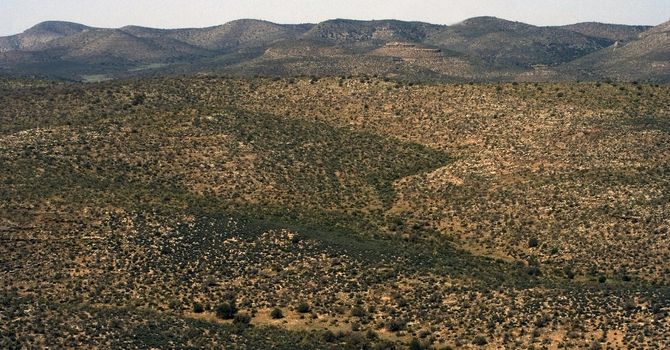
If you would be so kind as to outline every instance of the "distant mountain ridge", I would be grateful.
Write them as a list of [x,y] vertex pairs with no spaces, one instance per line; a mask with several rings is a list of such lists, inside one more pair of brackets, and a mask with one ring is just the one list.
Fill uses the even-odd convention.
[[627,43],[614,45],[579,59],[566,66],[567,71],[573,70],[572,74],[577,74],[573,71],[585,72],[599,76],[605,76],[619,80],[652,80],[670,82],[670,21],[640,33],[638,38]]
[[581,23],[557,27],[542,27],[491,17],[475,17],[451,26],[393,20],[362,21],[343,19],[330,20],[316,24],[295,24],[287,25],[252,19],[242,19],[207,28],[163,29],[129,26],[116,29],[96,28],[69,22],[50,21],[41,23],[19,34],[0,38],[0,73],[15,75],[36,75],[77,80],[89,80],[90,76],[106,79],[150,74],[207,73],[238,75],[323,75],[376,74],[398,79],[487,81],[492,80],[520,80],[611,79],[664,81],[668,79],[667,58],[669,54],[667,23],[655,27],[592,23]]
[[610,39],[589,37],[579,33],[553,27],[539,27],[517,22],[513,22],[491,17],[477,17],[448,27],[429,38],[428,43],[454,51],[467,53],[476,56],[498,67],[523,67],[528,68],[536,64],[556,65],[566,62],[608,46],[612,43]]
[[40,48],[45,44],[51,41],[61,38],[79,33],[90,29],[89,27],[80,24],[68,22],[47,21],[39,24],[31,28],[20,34],[7,37],[0,37],[0,52],[15,50],[36,50]]
[[569,25],[559,27],[561,28],[580,33],[588,36],[612,40],[613,41],[628,41],[637,39],[640,34],[653,28],[652,26],[633,26],[627,25],[607,24],[595,22],[586,22]]

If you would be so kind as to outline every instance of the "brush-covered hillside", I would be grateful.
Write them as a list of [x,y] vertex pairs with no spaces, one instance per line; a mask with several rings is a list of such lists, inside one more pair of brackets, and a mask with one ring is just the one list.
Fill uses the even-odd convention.
[[0,341],[0,348],[152,348],[303,349],[670,348],[670,249],[670,88],[664,85],[579,83],[409,84],[373,77],[236,79],[208,76],[127,80],[90,84],[18,79],[0,79]]

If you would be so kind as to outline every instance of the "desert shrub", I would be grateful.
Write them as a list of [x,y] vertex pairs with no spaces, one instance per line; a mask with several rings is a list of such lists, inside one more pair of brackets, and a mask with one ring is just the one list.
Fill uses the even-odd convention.
[[196,313],[200,313],[204,312],[204,308],[202,304],[198,303],[194,303],[193,308],[193,312]]
[[538,338],[541,336],[541,332],[539,328],[535,328],[531,333],[531,335],[533,339]]
[[355,349],[364,349],[368,347],[369,346],[367,343],[366,339],[359,333],[348,333],[344,339],[344,340],[346,344],[346,348]]
[[170,309],[174,310],[178,310],[181,308],[181,304],[179,300],[175,299],[174,299],[170,301],[168,305]]
[[550,321],[550,320],[549,316],[545,315],[542,315],[536,319],[534,323],[535,326],[539,328],[542,328],[548,325]]
[[528,266],[527,270],[527,274],[531,276],[539,276],[541,275],[541,271],[539,267],[535,265],[530,265],[532,266]]
[[235,315],[237,312],[237,308],[234,301],[228,301],[230,302],[225,302],[219,305],[216,309],[216,314],[218,318],[225,319],[233,319]]
[[351,314],[352,316],[357,317],[364,317],[366,316],[366,312],[365,311],[362,307],[358,306],[356,306],[352,309]]
[[537,238],[533,237],[534,238],[530,238],[528,242],[528,247],[531,248],[537,247],[539,244],[539,242]]
[[393,332],[397,332],[403,329],[405,325],[405,323],[399,320],[391,320],[393,321],[389,321],[386,325],[387,330]]
[[327,330],[323,332],[321,338],[326,342],[334,342],[337,338],[337,337],[332,331],[328,330]]
[[483,346],[487,344],[488,343],[487,339],[483,336],[479,335],[480,336],[476,336],[473,340],[473,344],[479,346]]
[[278,308],[274,308],[271,312],[270,316],[271,314],[272,319],[280,319],[284,317],[282,310]]
[[241,326],[245,327],[249,325],[251,321],[251,317],[249,314],[243,313],[239,313],[234,316],[233,320],[233,324],[238,325],[236,326]]
[[637,309],[637,306],[633,300],[628,300],[624,303],[623,307],[625,311],[631,312]]
[[297,306],[296,311],[300,313],[306,313],[310,312],[310,306],[306,302],[302,302]]
[[409,349],[412,350],[422,350],[423,348],[421,344],[417,338],[414,338],[410,341],[409,345]]
[[141,94],[139,94],[134,96],[131,103],[133,106],[137,106],[143,104],[145,100],[145,95]]

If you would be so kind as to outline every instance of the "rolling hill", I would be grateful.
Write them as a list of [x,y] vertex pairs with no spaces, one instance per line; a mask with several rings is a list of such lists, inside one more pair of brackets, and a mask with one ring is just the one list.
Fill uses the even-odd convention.
[[293,39],[297,38],[312,26],[310,25],[280,25],[265,21],[246,19],[229,22],[223,25],[209,28],[180,30],[173,31],[168,35],[173,38],[190,44],[195,46],[218,51],[227,51],[252,47],[259,47],[268,45],[278,41]]
[[477,17],[449,27],[429,37],[428,43],[479,58],[495,66],[503,69],[508,68],[529,68],[533,65],[541,64],[554,66],[567,62],[584,55],[598,50],[611,44],[610,40],[588,37],[581,34],[557,28],[545,27],[538,27],[518,22],[513,22],[491,17]]
[[638,39],[627,42],[621,44],[617,43],[607,48],[581,58],[567,65],[567,70],[572,70],[575,75],[593,74],[600,78],[605,78],[617,80],[647,80],[661,82],[666,82],[670,80],[670,22],[667,22],[640,34]]
[[[210,73],[240,76],[261,75],[276,76],[325,75],[377,75],[404,80],[430,80],[455,81],[600,79],[647,80],[666,81],[668,68],[663,62],[668,50],[663,27],[628,26],[597,23],[582,23],[559,27],[542,27],[490,17],[476,17],[451,26],[392,20],[364,21],[337,19],[314,24],[286,25],[251,19],[236,20],[219,26],[168,30],[131,26],[114,29],[94,28],[67,22],[44,22],[20,34],[0,38],[0,71],[10,75],[36,75],[85,81],[91,76],[106,79],[142,75]],[[425,55],[431,50],[436,54],[429,58]]]
[[32,51],[44,48],[44,44],[62,38],[83,32],[91,28],[80,24],[68,22],[47,21],[39,24],[31,28],[20,34],[7,37],[0,37],[0,52],[15,51]]
[[[90,84],[30,79],[0,79],[0,349],[45,348],[115,348],[338,349],[670,349],[670,192],[670,86],[644,83],[583,83],[413,84],[372,77],[235,78],[205,75],[125,79]],[[369,59],[385,60],[384,53],[408,59],[431,60],[441,56],[434,47],[391,44],[378,49]]]
[[640,34],[652,28],[651,26],[635,26],[625,25],[609,24],[594,22],[585,22],[559,27],[564,29],[580,33],[591,37],[607,39],[613,41],[628,41],[637,39]]
[[358,21],[352,20],[338,19],[323,22],[316,25],[307,32],[304,36],[309,39],[326,42],[337,45],[350,46],[356,47],[377,46],[393,41],[414,42],[421,42],[432,32],[439,30],[440,26],[433,25],[419,22],[406,22],[394,20],[368,21]]

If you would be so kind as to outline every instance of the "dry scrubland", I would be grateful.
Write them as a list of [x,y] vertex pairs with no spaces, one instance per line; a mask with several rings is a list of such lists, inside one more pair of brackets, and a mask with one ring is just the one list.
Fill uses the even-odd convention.
[[25,80],[0,80],[0,348],[63,347],[132,348],[136,347],[313,348],[547,348],[669,348],[670,327],[670,89],[667,85],[587,83],[549,84],[409,85],[373,78],[355,77],[235,80],[215,77],[161,78],[85,85]]

